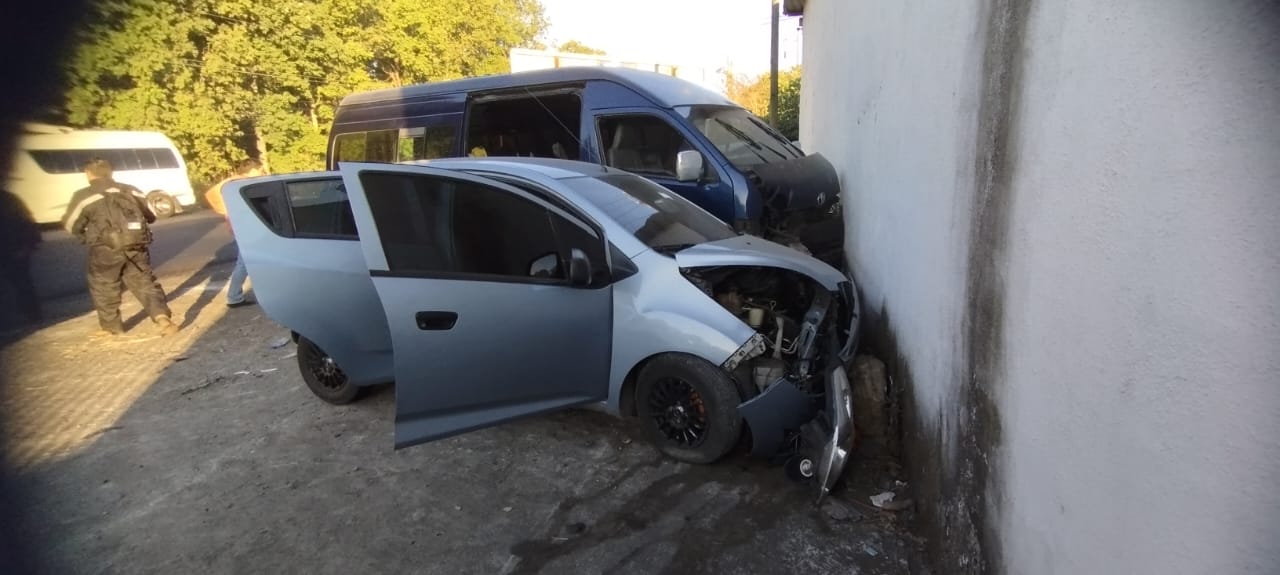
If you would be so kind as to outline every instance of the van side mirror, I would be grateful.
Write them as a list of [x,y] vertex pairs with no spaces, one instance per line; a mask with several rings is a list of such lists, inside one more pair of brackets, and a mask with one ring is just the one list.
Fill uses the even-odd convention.
[[569,267],[569,282],[571,286],[582,287],[589,285],[591,282],[592,273],[591,262],[583,250],[576,248],[571,249]]
[[676,163],[676,180],[682,182],[698,181],[702,177],[704,170],[704,159],[701,153],[696,150],[685,150],[677,152]]

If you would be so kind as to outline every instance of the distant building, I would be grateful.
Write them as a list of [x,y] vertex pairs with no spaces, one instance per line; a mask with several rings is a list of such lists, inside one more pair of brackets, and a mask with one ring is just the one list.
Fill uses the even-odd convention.
[[617,67],[652,71],[669,75],[686,80],[722,94],[726,92],[724,76],[720,71],[697,66],[688,66],[679,64],[648,62],[618,59],[607,55],[592,55],[548,50],[514,49],[510,51],[511,73],[533,70],[576,66]]

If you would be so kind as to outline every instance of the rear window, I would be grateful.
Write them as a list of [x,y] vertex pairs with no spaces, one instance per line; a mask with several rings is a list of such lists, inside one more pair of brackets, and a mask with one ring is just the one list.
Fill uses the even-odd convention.
[[291,182],[285,184],[294,226],[295,235],[301,237],[313,237],[351,239],[357,238],[356,226],[345,187],[340,179],[319,180]]
[[647,179],[629,174],[611,174],[606,176],[573,178],[561,180],[590,201],[647,246],[659,250],[673,250],[687,246],[730,238],[737,235],[732,228],[717,218],[686,199]]
[[249,206],[262,222],[279,235],[286,237],[321,239],[358,240],[358,234],[351,208],[342,180],[337,177],[280,182],[273,181],[247,185],[241,192]]

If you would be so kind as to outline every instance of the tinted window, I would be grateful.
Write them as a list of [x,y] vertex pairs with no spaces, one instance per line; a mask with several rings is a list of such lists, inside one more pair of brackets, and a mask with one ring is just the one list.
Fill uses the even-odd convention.
[[[408,174],[362,173],[360,177],[376,223],[390,270],[400,272],[453,273],[529,278],[563,279],[565,268],[547,208],[506,191],[468,182]],[[551,265],[558,258],[562,265]]]
[[179,163],[177,158],[172,149],[162,148],[154,148],[148,150],[154,159],[156,167],[161,169],[178,168]]
[[655,249],[672,248],[735,237],[736,233],[726,224],[687,200],[644,178],[627,174],[611,174],[606,176],[573,178],[562,181],[580,193],[643,243]]
[[91,149],[69,150],[30,150],[29,153],[43,171],[53,174],[65,174],[82,172],[84,165],[94,158],[102,158],[110,163],[115,171],[124,171],[179,168],[177,158],[171,149],[163,148],[142,148],[140,149]]
[[358,237],[348,197],[340,179],[310,180],[286,183],[287,195],[296,235],[331,238],[354,239]]
[[398,130],[381,130],[377,131],[347,133],[338,135],[335,140],[335,161],[359,161],[392,163],[396,161],[399,150],[397,141],[398,137]]
[[601,118],[599,122],[601,141],[605,151],[607,165],[626,171],[675,178],[676,152],[693,148],[679,132],[662,119],[646,115],[616,116]]
[[454,155],[456,136],[456,131],[453,127],[445,126],[430,127],[401,130],[398,146],[398,161],[405,161],[431,159],[450,157]]

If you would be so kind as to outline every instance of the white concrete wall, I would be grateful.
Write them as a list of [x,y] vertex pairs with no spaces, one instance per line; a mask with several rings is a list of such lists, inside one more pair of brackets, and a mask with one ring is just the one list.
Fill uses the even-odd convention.
[[[805,17],[805,48],[801,103],[801,141],[808,153],[820,152],[835,164],[841,178],[847,228],[846,247],[868,311],[889,316],[918,386],[914,391],[921,412],[947,416],[946,406],[954,401],[953,371],[959,352],[960,314],[964,292],[968,212],[976,125],[971,115],[975,108],[981,45],[975,44],[978,15],[957,3],[943,3],[930,7],[921,2],[809,1]],[[903,30],[928,41],[909,44]]]
[[1263,2],[1036,1],[1029,23],[1009,268],[1006,339],[1007,379],[1001,410],[1005,426],[1002,467],[1006,505],[999,524],[1011,573],[1280,573],[1280,242],[1280,29],[1262,13]]
[[[1010,136],[1010,226],[1001,257],[1003,324],[1001,371],[992,383],[1001,428],[984,491],[989,562],[1010,573],[1280,573],[1280,19],[1275,1],[1179,1],[1033,0],[1023,33]],[[851,259],[872,308],[888,310],[891,329],[910,371],[921,437],[940,436],[944,475],[954,475],[962,404],[966,260],[972,215],[978,118],[987,2],[808,0],[800,139],[837,165],[846,194]]]

